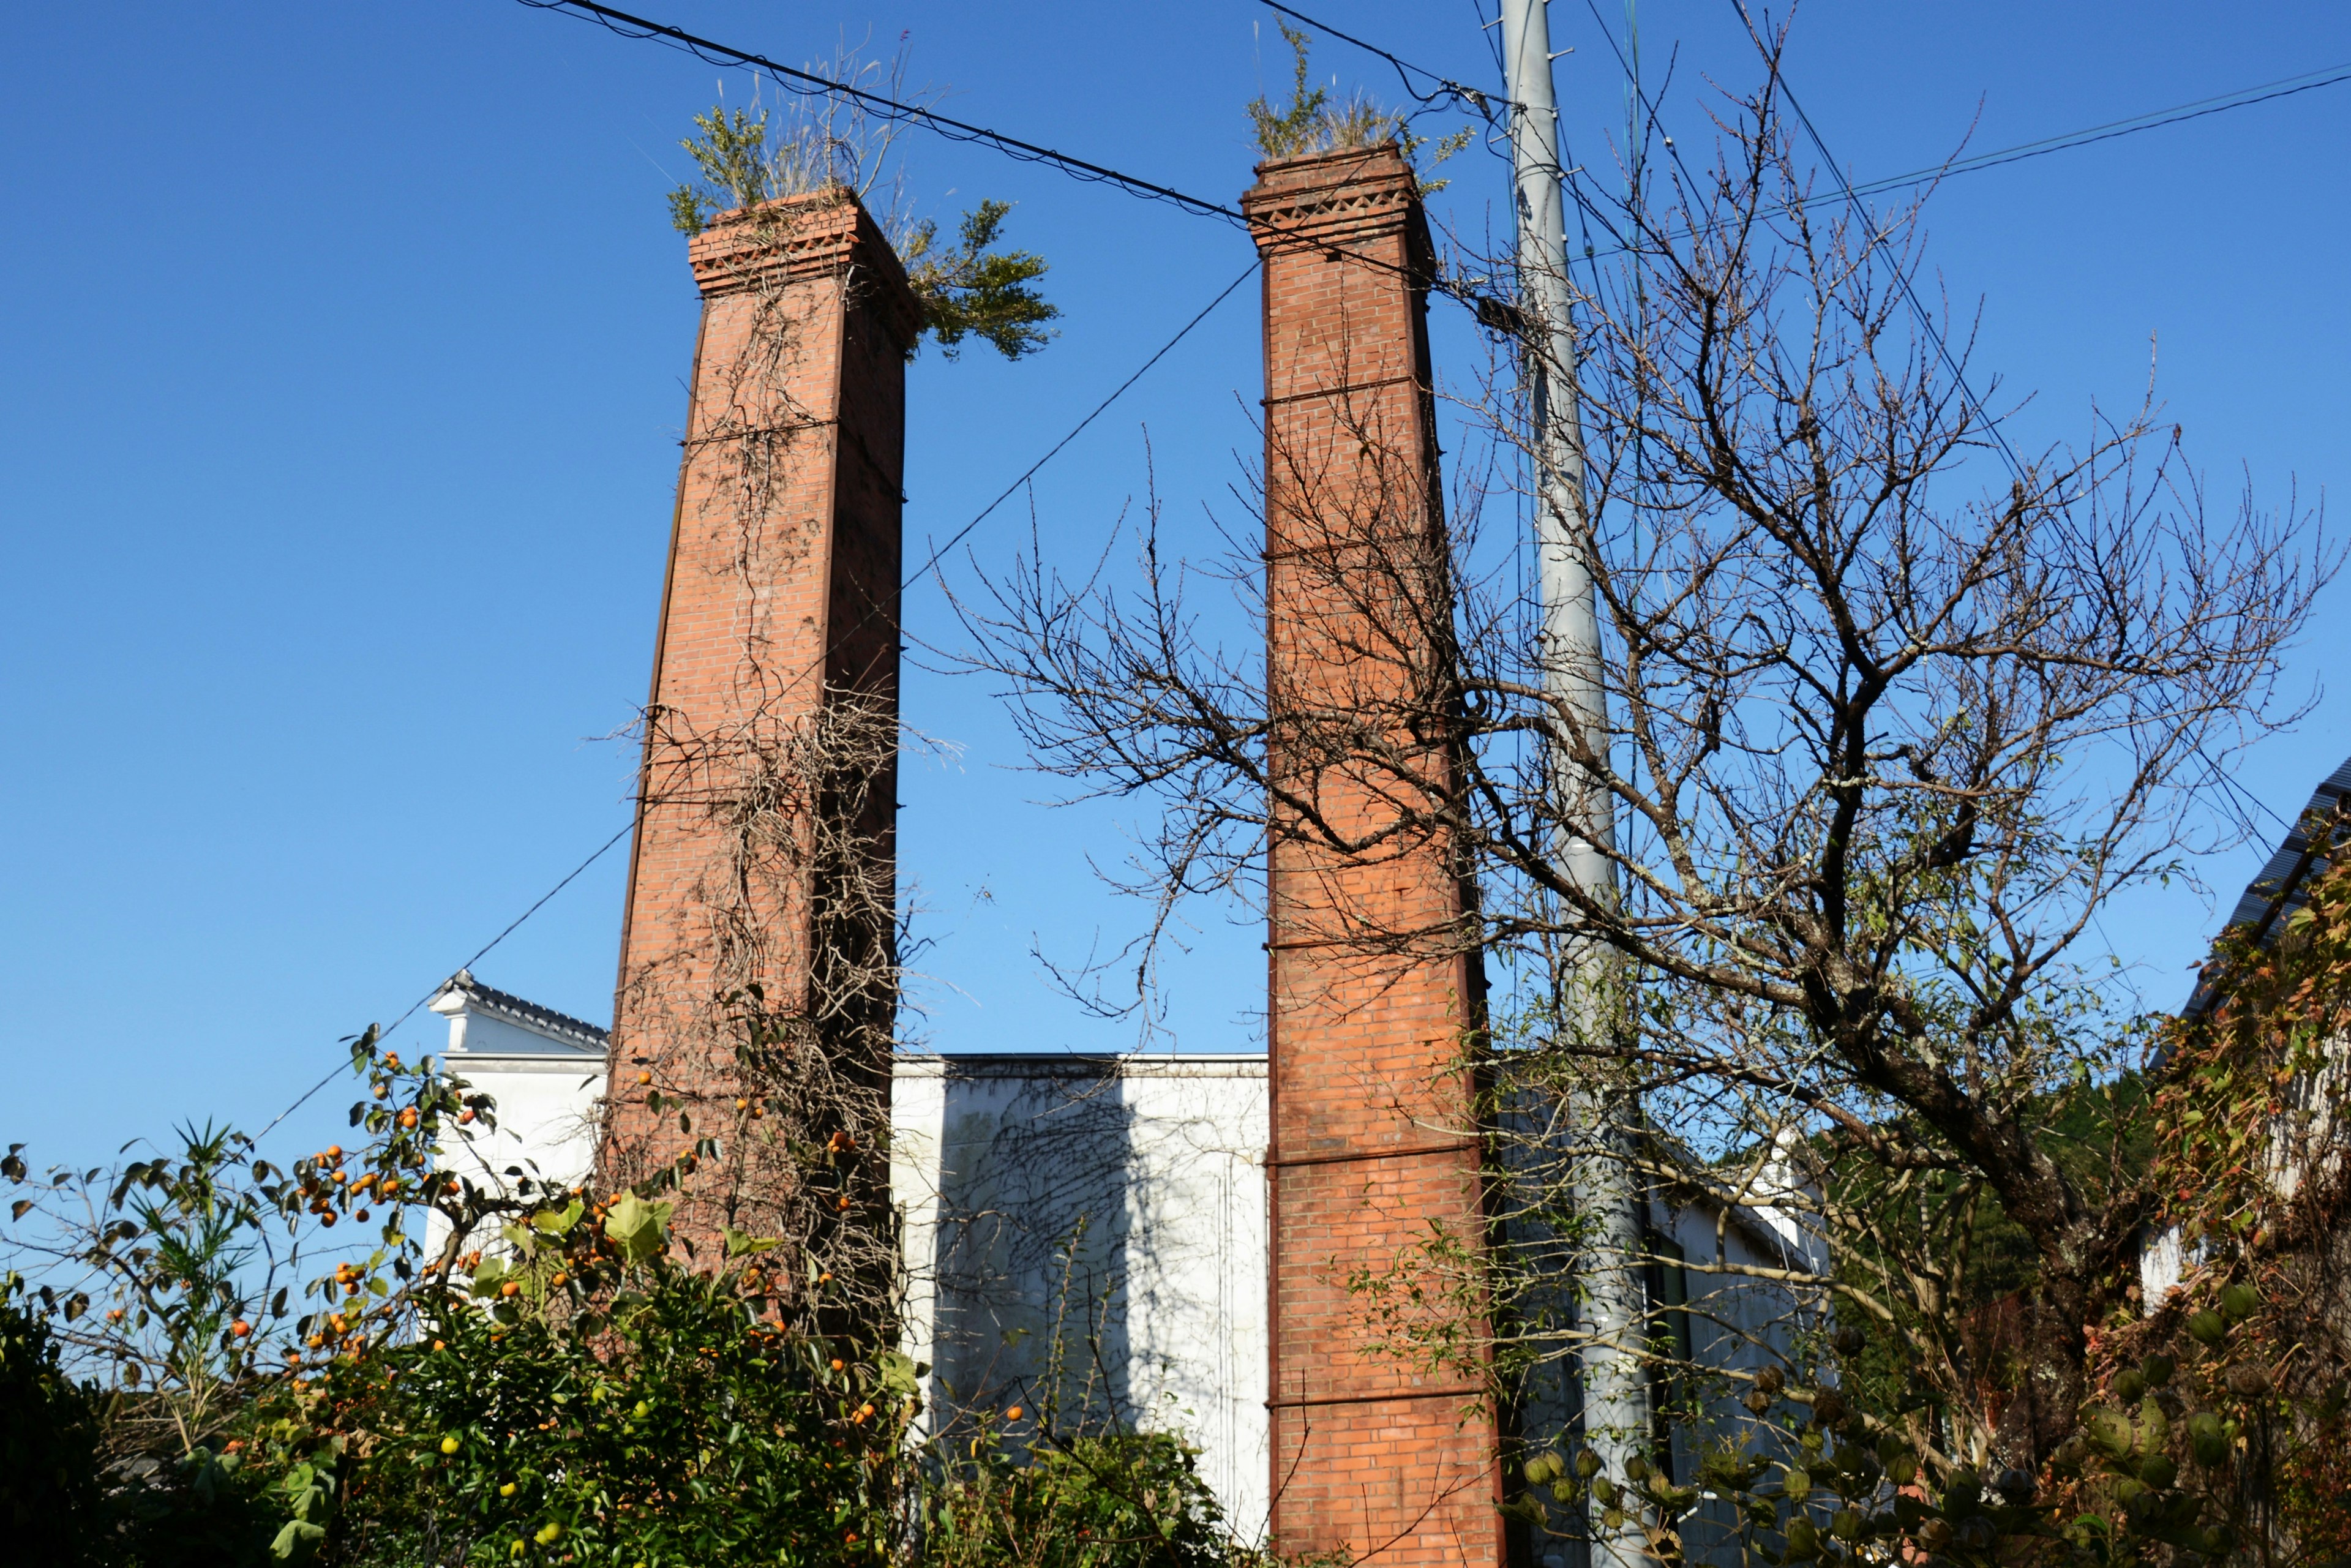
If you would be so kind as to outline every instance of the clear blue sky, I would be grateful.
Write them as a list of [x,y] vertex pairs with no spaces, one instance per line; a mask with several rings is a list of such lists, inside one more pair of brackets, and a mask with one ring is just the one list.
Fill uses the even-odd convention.
[[[0,64],[0,1135],[79,1160],[188,1116],[264,1123],[335,1060],[337,1037],[399,1013],[623,822],[629,751],[607,739],[643,700],[695,300],[662,195],[683,164],[674,141],[717,89],[712,67],[507,0],[392,6],[101,5],[21,13]],[[1955,300],[1985,302],[1979,364],[2037,397],[2027,435],[2079,430],[2091,397],[2136,398],[2158,338],[2163,395],[2216,487],[2314,497],[2347,476],[2346,226],[2351,88],[2337,88],[1955,181],[1930,209],[1931,260]],[[1991,149],[2351,59],[2351,12],[2316,5],[1819,4],[1803,10],[1790,74],[1841,159],[1860,177],[1929,164],[1968,135]],[[914,78],[953,88],[951,111],[1219,200],[1249,181],[1244,100],[1285,69],[1270,12],[1240,0],[1156,6],[641,3],[663,16],[792,61],[908,36]],[[911,374],[910,542],[949,535],[1249,262],[1233,230],[966,147],[909,141],[917,195],[942,217],[987,194],[1018,202],[1010,237],[1048,255],[1064,335],[1031,363],[924,359]],[[1033,936],[1065,957],[1133,925],[1085,870],[1121,847],[1115,813],[1050,811],[985,689],[916,673],[906,716],[962,756],[908,770],[903,855],[926,904],[931,1038],[944,1049],[1104,1047],[1129,1038],[1054,999],[1028,954]],[[1063,559],[1089,554],[1144,481],[1146,424],[1172,528],[1201,548],[1235,478],[1259,372],[1253,291],[1244,289],[1040,479],[1036,527]],[[615,851],[479,966],[484,979],[601,1022],[609,1011],[624,855]],[[1263,975],[1256,933],[1207,923],[1177,980],[1179,1044],[1198,1051],[1243,1047]],[[1707,76],[1743,83],[1751,70],[1725,4],[1652,3],[1638,18],[1651,77],[1679,51],[1668,126],[1696,142]],[[1323,2],[1333,23],[1473,83],[1494,75],[1471,3]],[[1590,8],[1555,0],[1561,88],[1575,150],[1594,160],[1623,111],[1623,78]],[[2161,1000],[2211,931],[2210,905],[2183,889],[2116,915],[2105,930]],[[2241,781],[2287,815],[2350,747],[2333,695],[2302,730],[2259,751]],[[1465,154],[1438,215],[1474,235],[1505,224],[1501,164]],[[2337,587],[2296,667],[2312,681],[2343,662],[2351,600]],[[1391,93],[1384,66],[1326,39],[1317,68]],[[1477,344],[1456,313],[1439,311],[1440,372],[1468,375]],[[1026,538],[1026,507],[1003,512],[971,540],[983,565]],[[313,1145],[340,1125],[340,1086],[289,1124],[290,1143]],[[916,637],[950,634],[941,597],[926,584],[907,605]],[[2224,906],[2261,857],[2251,849],[2208,869]]]

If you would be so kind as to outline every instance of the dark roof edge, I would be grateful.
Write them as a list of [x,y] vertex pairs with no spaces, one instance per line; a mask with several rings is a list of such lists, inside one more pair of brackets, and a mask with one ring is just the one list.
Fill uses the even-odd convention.
[[[2351,797],[2351,759],[2347,759],[2319,784],[2273,855],[2246,888],[2223,927],[2223,933],[2248,928],[2255,943],[2267,944],[2278,930],[2282,916],[2308,902],[2304,889],[2313,877],[2330,867],[2333,852],[2344,842],[2346,833],[2339,829],[2331,842],[2314,840],[2313,831],[2328,822]],[[2208,964],[2181,1010],[2183,1018],[2199,1018],[2218,1002],[2211,967]]]
[[494,1016],[502,1015],[510,1019],[554,1035],[601,1048],[609,1042],[608,1030],[488,986],[475,979],[468,970],[461,969],[446,982],[435,999],[454,989],[463,994],[471,1004]]

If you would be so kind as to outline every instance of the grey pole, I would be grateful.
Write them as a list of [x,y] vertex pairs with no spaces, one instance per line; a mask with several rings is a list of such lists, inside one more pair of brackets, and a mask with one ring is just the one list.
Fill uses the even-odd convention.
[[[1577,350],[1567,273],[1561,146],[1545,0],[1501,0],[1500,17],[1512,125],[1519,275],[1537,506],[1535,524],[1544,677],[1558,722],[1605,752],[1605,696],[1596,597],[1587,562],[1593,544],[1583,495],[1584,464],[1577,402]],[[1622,1479],[1625,1461],[1649,1445],[1648,1389],[1639,1348],[1647,1302],[1637,1260],[1645,1249],[1640,1197],[1625,1158],[1634,1109],[1604,1088],[1576,1095],[1567,1135],[1583,1148],[1573,1166],[1573,1197],[1585,1233],[1576,1255],[1583,1439],[1612,1478]],[[1560,826],[1552,853],[1568,880],[1595,899],[1614,898],[1613,810],[1609,797],[1556,753],[1549,768]],[[1587,1035],[1614,1027],[1606,954],[1594,949],[1569,956],[1562,1029]],[[1593,1568],[1635,1568],[1646,1561],[1646,1538],[1631,1522],[1608,1531],[1592,1508]]]

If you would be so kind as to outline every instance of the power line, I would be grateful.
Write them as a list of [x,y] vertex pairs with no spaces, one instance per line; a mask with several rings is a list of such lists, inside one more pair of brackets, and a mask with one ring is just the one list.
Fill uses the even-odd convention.
[[1855,193],[1865,195],[1937,180],[1951,174],[1975,172],[2294,95],[2351,80],[2351,62],[2294,77],[2247,88],[2188,103],[1953,161],[1941,165],[1869,182],[1854,188]]
[[[526,6],[581,16],[622,37],[662,42],[713,65],[752,68],[775,73],[782,86],[805,97],[835,96],[849,99],[888,120],[923,127],[955,141],[987,146],[1020,161],[1055,168],[1088,183],[1108,184],[1144,198],[1165,203],[1186,213],[1227,221],[1251,235],[1281,234],[1277,226],[1237,210],[1001,132],[949,117],[810,71],[783,66],[768,57],[724,44],[589,0],[520,0]],[[1346,261],[1409,279],[1414,285],[1478,309],[1477,296],[1439,276],[1424,278],[1411,267],[1340,246],[1332,253]]]
[[[1930,316],[1917,298],[1906,267],[1897,266],[1890,270],[1919,327],[1928,339],[1973,413],[1994,442],[2016,485],[2024,485],[2026,471],[1999,424],[1984,408]],[[1765,60],[1772,78],[1854,213],[1866,229],[1872,227],[1872,216],[1793,92],[1773,55],[1748,12],[1745,0],[1729,0],[1752,42]]]
[[[1309,26],[1382,58],[1396,69],[1405,91],[1426,107],[1447,101],[1465,103],[1491,123],[1489,106],[1498,104],[1516,110],[1524,107],[1509,98],[1467,86],[1404,59],[1390,51],[1333,27],[1277,0],[1262,0],[1269,8],[1287,16]],[[1425,93],[1414,88],[1411,78],[1416,74],[1435,83],[1435,90]]]
[[1258,225],[1238,210],[987,128],[949,117],[922,106],[906,103],[812,72],[784,66],[763,55],[741,49],[589,0],[520,0],[535,8],[578,14],[622,37],[660,41],[713,65],[753,68],[774,73],[787,89],[805,96],[832,96],[850,99],[890,120],[922,126],[952,140],[987,146],[1021,161],[1044,164],[1087,182],[1108,184],[1146,199],[1162,202],[1196,214],[1220,218],[1251,233]]
[[[1248,267],[1025,471],[927,558],[923,566],[901,583],[901,593],[915,585],[936,567],[940,560],[1034,476],[1180,343],[1259,269],[1255,260]],[[634,812],[629,821],[457,968],[468,970],[635,829],[637,820]],[[255,1140],[264,1137],[347,1070],[340,1065],[331,1070],[264,1127]],[[387,1039],[446,986],[444,980],[426,992],[379,1033],[378,1039]],[[877,606],[858,625],[861,630],[880,612]]]
[[[457,968],[469,969],[619,842],[635,826],[632,819]],[[278,1114],[255,1137],[256,1143],[347,1070],[340,1066],[332,1070]],[[387,1040],[400,1026],[445,988],[446,980],[437,983],[402,1012],[391,1025],[378,1032],[378,1040]]]
[[1122,383],[1100,402],[1059,441],[949,539],[934,550],[922,568],[900,585],[902,593],[932,571],[944,556],[1019,489],[1171,350],[1259,269],[1254,261]]
[[[1938,181],[1951,175],[1979,172],[2351,81],[2351,61],[2302,75],[2254,85],[2203,99],[1950,161],[1945,163],[1840,188],[1840,196],[1865,196]],[[1623,245],[1588,252],[1589,260],[1621,254],[1633,247]],[[1614,52],[1618,47],[1604,21],[1599,29]],[[1792,213],[1799,203],[1777,210]],[[1674,237],[1688,237],[1687,230]]]
[[[944,543],[935,548],[921,566],[898,585],[901,597],[932,572],[945,557],[1074,440],[1128,390],[1179,344],[1257,270],[1259,263],[1254,260],[1132,373],[1079,421],[1059,441]],[[877,603],[841,636],[851,637],[869,626],[883,612]],[[818,668],[826,655],[820,653],[792,676],[786,685],[796,685]]]
[[[2335,67],[2281,83],[2274,83],[2127,121],[2115,122],[2068,137],[2053,138],[2001,154],[1990,154],[1977,167],[1991,166],[1991,161],[2010,162],[2153,127],[2351,79],[2351,67]],[[1991,436],[2015,483],[2023,485],[2026,474],[1998,423],[1985,410],[1923,305],[1917,300],[1906,269],[1896,267],[1893,274],[1915,316],[1972,412]],[[1844,176],[1824,141],[1797,99],[1746,9],[1745,0],[1730,0],[1753,42],[1768,62],[1773,78],[1856,215],[1866,225],[1870,217],[1858,191]],[[2220,768],[2199,740],[2191,747],[2232,804],[2241,831],[2250,839],[2258,839],[2258,830],[2238,800],[2249,800],[2290,831],[2292,824]],[[1886,183],[1889,186],[1907,183],[1911,176]]]

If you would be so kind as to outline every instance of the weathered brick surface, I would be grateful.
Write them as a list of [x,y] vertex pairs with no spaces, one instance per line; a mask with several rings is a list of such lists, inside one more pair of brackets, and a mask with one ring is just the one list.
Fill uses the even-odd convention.
[[1272,1088],[1271,1441],[1276,1542],[1284,1552],[1341,1551],[1390,1568],[1501,1562],[1496,1428],[1462,1373],[1422,1374],[1409,1360],[1380,1353],[1353,1272],[1414,1276],[1415,1248],[1437,1223],[1474,1248],[1481,1239],[1479,1158],[1471,1131],[1465,1042],[1482,1022],[1482,976],[1453,940],[1468,895],[1447,844],[1435,833],[1410,831],[1357,854],[1311,848],[1281,822],[1312,810],[1335,832],[1369,841],[1449,787],[1448,758],[1433,716],[1449,627],[1425,312],[1429,246],[1411,172],[1392,146],[1267,163],[1246,198],[1265,261],[1269,684],[1277,727],[1271,765],[1280,791],[1270,872],[1270,1024]]
[[[903,270],[869,214],[846,193],[828,191],[726,216],[691,242],[689,256],[704,301],[653,671],[615,1007],[611,1087],[599,1169],[607,1181],[628,1181],[674,1157],[692,1139],[677,1126],[675,1104],[704,1108],[694,1133],[723,1132],[737,1088],[725,994],[756,982],[774,1013],[808,1009],[813,906],[824,893],[792,868],[808,855],[805,842],[747,846],[737,826],[763,771],[823,716],[848,704],[895,726],[905,355],[917,319]],[[895,769],[884,764],[864,781],[860,825],[879,845],[887,879]],[[641,1071],[674,1103],[657,1116],[647,1110]],[[886,1057],[871,1067],[886,1082]]]

